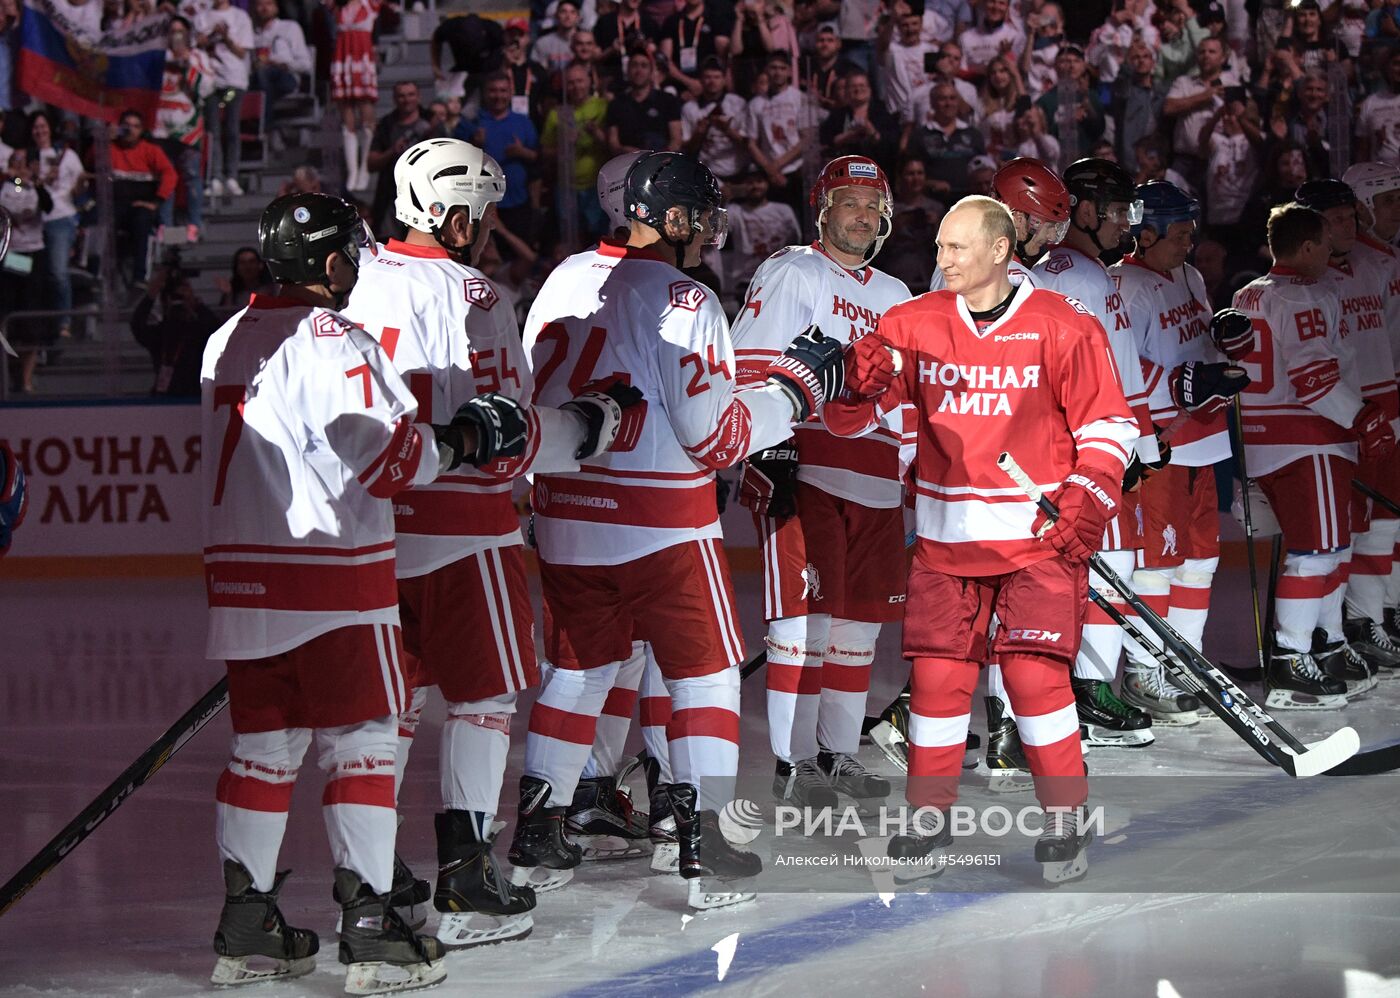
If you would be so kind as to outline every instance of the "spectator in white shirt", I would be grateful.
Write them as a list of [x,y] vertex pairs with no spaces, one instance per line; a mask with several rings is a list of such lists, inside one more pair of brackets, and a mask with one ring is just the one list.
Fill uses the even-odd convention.
[[769,182],[763,171],[755,167],[740,176],[734,186],[733,199],[729,206],[729,224],[734,253],[726,267],[726,285],[736,297],[743,299],[748,284],[757,268],[768,256],[785,246],[799,242],[801,234],[798,220],[790,205],[768,201]]
[[800,132],[807,127],[815,127],[815,121],[804,121],[804,97],[798,89],[791,85],[792,71],[790,56],[783,52],[770,55],[765,71],[769,81],[769,93],[763,102],[761,116],[750,109],[752,137],[748,144],[750,154],[765,172],[778,199],[798,210],[805,204],[806,196],[800,181],[803,146]]
[[1354,160],[1358,162],[1369,160],[1376,160],[1400,166],[1400,46],[1390,50],[1384,61],[1385,88],[1373,92],[1361,102],[1355,124],[1356,144]]
[[747,162],[747,142],[752,137],[746,100],[726,90],[726,74],[718,59],[710,59],[703,64],[698,74],[701,90],[700,97],[686,101],[681,112],[683,150],[696,156],[721,180],[730,180],[739,174]]
[[1022,30],[1007,19],[1009,0],[983,0],[981,17],[978,23],[961,34],[958,40],[963,52],[963,69],[972,75],[981,76],[989,62],[999,55],[1014,53],[1013,58],[1019,58],[1025,44],[1025,36]]
[[1238,86],[1240,81],[1226,66],[1226,53],[1224,43],[1216,37],[1205,37],[1197,45],[1197,68],[1195,72],[1177,78],[1170,87],[1163,108],[1163,117],[1176,119],[1173,146],[1176,157],[1174,165],[1178,172],[1197,179],[1203,168],[1204,154],[1200,140],[1202,128],[1224,103],[1224,91],[1227,86]]
[[1214,228],[1235,226],[1258,181],[1258,160],[1264,141],[1258,109],[1250,101],[1231,99],[1218,109],[1204,128],[1203,145],[1209,153],[1205,184],[1207,199],[1206,221]]
[[553,72],[561,72],[573,58],[570,42],[580,20],[580,9],[575,0],[559,0],[554,16],[554,30],[538,37],[530,52],[530,59]]
[[205,117],[209,138],[208,187],[205,193],[216,198],[226,194],[241,196],[243,192],[237,180],[240,152],[239,124],[243,99],[250,82],[249,55],[254,43],[252,23],[249,15],[226,0],[214,0],[212,7],[197,14],[195,21],[197,45],[210,56],[215,89],[206,104]]
[[914,121],[916,96],[927,89],[929,76],[926,57],[937,52],[937,48],[922,39],[923,20],[920,15],[907,11],[898,18],[897,31],[893,21],[887,20],[882,22],[876,41],[877,52],[880,58],[882,95],[887,108],[902,122]]
[[1046,2],[1038,10],[1028,14],[1026,20],[1027,29],[1032,35],[1031,41],[1023,48],[1020,59],[1022,74],[1027,92],[1034,100],[1056,85],[1058,78],[1055,65],[1060,46],[1065,42],[1063,13],[1058,3]]
[[300,89],[300,77],[312,73],[312,61],[301,26],[294,21],[278,17],[278,0],[253,0],[253,47],[252,89],[264,93],[263,119],[265,127],[270,120],[272,104]]

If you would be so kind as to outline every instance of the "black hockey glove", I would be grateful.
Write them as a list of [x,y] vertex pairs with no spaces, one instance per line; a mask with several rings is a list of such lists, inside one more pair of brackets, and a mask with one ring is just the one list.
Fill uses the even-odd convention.
[[844,385],[844,364],[843,347],[837,340],[823,335],[819,328],[813,325],[802,332],[767,370],[767,379],[781,386],[791,397],[798,414],[797,421],[803,421],[819,411],[825,402],[839,396]]
[[717,475],[715,479],[716,497],[717,512],[721,515],[725,512],[732,488],[729,480]]
[[1138,451],[1134,449],[1125,471],[1122,490],[1124,494],[1132,492],[1153,473],[1160,470],[1170,462],[1172,450],[1169,442],[1163,438],[1164,428],[1154,424],[1153,428],[1157,441],[1159,456],[1157,460],[1149,462],[1143,461]]
[[787,519],[796,514],[796,492],[798,463],[798,453],[794,439],[790,439],[779,445],[756,453],[745,461],[739,482],[738,501],[759,516]]
[[[498,458],[516,457],[524,452],[527,440],[526,411],[516,400],[496,392],[487,392],[461,404],[448,427],[434,426],[439,447],[446,446],[453,454],[447,470],[455,468],[465,462],[478,467]],[[475,430],[475,448],[467,453],[461,430],[468,427]]]
[[630,450],[636,444],[646,409],[641,390],[615,379],[610,382],[585,386],[585,391],[559,407],[579,414],[585,422],[585,436],[575,455],[576,460],[587,460],[609,450]]
[[1238,362],[1250,354],[1254,347],[1254,333],[1252,320],[1242,311],[1232,308],[1225,308],[1215,313],[1210,324],[1210,335],[1217,348],[1232,362]]
[[1169,374],[1169,392],[1174,403],[1188,412],[1212,411],[1228,403],[1231,398],[1249,386],[1250,379],[1244,369],[1227,363],[1207,363],[1194,361],[1179,365]]

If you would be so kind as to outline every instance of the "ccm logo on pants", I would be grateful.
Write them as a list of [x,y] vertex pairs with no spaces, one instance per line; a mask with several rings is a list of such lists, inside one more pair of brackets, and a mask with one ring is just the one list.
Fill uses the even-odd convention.
[[1015,628],[1007,631],[1007,639],[1013,641],[1017,640],[1058,642],[1061,638],[1061,632],[1054,632],[1038,629],[1025,629]]

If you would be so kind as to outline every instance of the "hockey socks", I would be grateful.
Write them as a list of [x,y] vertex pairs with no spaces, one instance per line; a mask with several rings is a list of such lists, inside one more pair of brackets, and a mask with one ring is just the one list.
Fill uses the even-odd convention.
[[440,775],[443,805],[446,810],[480,812],[493,817],[497,810],[510,744],[510,720],[516,708],[516,694],[509,693],[488,700],[468,703],[450,701],[442,732]]
[[615,662],[600,667],[588,669],[552,668],[540,696],[531,710],[526,745],[524,773],[547,783],[551,789],[548,804],[552,807],[565,807],[571,803],[577,783],[593,747],[597,721],[620,666]]
[[730,667],[716,673],[665,680],[672,702],[672,715],[667,728],[671,766],[675,784],[697,787],[700,810],[718,811],[732,800],[737,775],[740,707],[739,669]]
[[[778,759],[793,762],[814,758],[818,751],[817,730],[822,698],[824,664],[830,640],[831,618],[825,614],[778,619],[771,622],[765,641],[767,652],[766,680],[767,688],[767,707],[771,748]],[[859,737],[859,720],[855,731]]]
[[862,723],[864,718],[876,643],[880,628],[879,624],[833,618],[830,625],[828,644],[821,671],[821,689],[817,722],[817,739],[820,747],[831,752],[854,756],[858,750]]

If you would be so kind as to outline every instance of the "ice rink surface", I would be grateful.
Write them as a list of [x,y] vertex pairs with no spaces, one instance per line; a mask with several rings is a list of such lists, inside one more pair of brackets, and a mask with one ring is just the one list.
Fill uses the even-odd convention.
[[[644,861],[585,865],[568,888],[541,897],[530,939],[451,954],[441,995],[684,995],[708,990],[750,995],[1129,996],[1400,996],[1400,774],[1295,783],[1262,763],[1217,720],[1186,729],[1157,729],[1157,745],[1139,750],[1093,749],[1090,778],[1145,788],[1133,808],[1110,817],[1108,840],[1092,846],[1090,877],[1080,889],[1041,890],[1028,856],[995,871],[952,869],[921,894],[880,895],[876,885],[834,892],[767,893],[745,906],[689,917],[680,879],[649,874]],[[220,668],[202,659],[206,607],[198,579],[172,581],[0,582],[0,879],[6,879],[219,677]],[[213,788],[226,757],[228,721],[221,715],[9,913],[0,919],[0,996],[128,995],[149,998],[206,993],[222,888],[213,838]],[[242,988],[249,996],[336,995],[344,977],[335,956],[328,856],[319,812],[320,774],[309,759],[297,789],[281,864],[294,870],[281,899],[288,921],[320,932],[319,969],[299,981]],[[420,875],[433,879],[431,816],[438,808],[436,762],[441,703],[432,703],[419,733],[402,798],[401,852]],[[1307,742],[1348,722],[1368,749],[1400,738],[1399,679],[1339,712],[1288,712],[1282,720]],[[1206,639],[1212,657],[1248,663],[1254,651],[1243,572],[1230,570],[1221,575]],[[764,801],[771,776],[761,674],[744,685],[740,795]],[[871,703],[883,705],[904,680],[896,628],[883,635]],[[759,648],[758,579],[736,577],[749,648]],[[500,818],[513,821],[524,721],[516,728]],[[1294,860],[1275,877],[1266,855],[1278,845]],[[862,759],[884,775],[898,775],[873,748]],[[967,775],[965,797],[978,800],[981,772]],[[1164,882],[1188,885],[1173,893],[1147,893]]]

